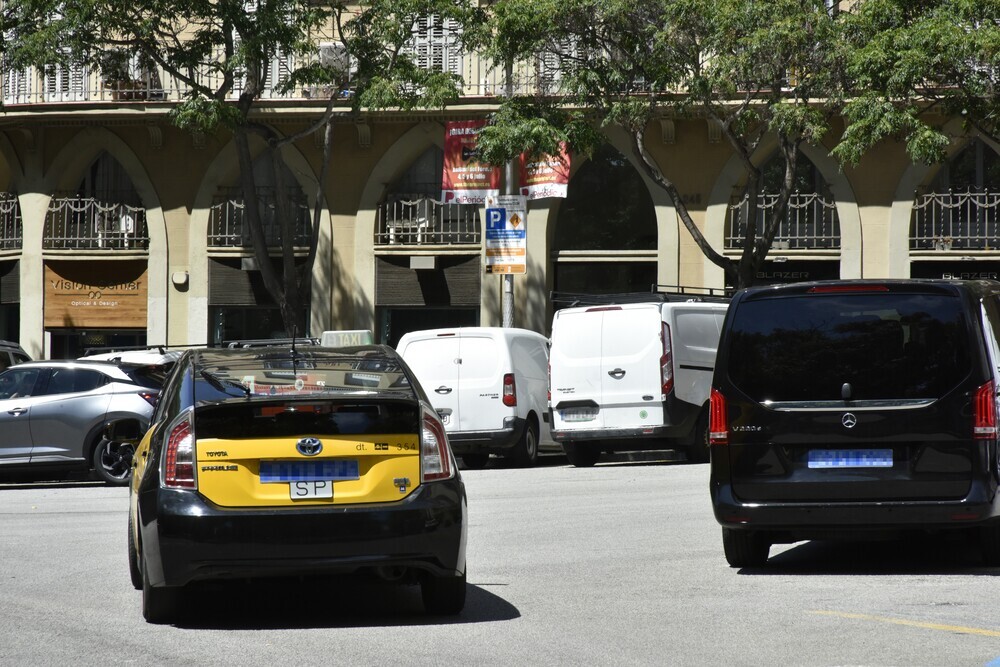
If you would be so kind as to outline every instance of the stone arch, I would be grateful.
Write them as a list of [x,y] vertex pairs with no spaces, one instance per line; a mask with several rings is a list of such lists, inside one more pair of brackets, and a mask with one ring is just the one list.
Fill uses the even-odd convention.
[[[376,231],[378,206],[388,187],[409,168],[410,164],[432,146],[444,147],[444,127],[441,123],[428,121],[416,125],[401,136],[376,162],[360,195],[355,223],[354,246],[354,289],[361,296],[360,303],[375,304],[375,261],[373,246]],[[356,313],[357,328],[374,330],[374,304],[363,312]]]
[[[889,276],[909,277],[910,273],[909,233],[913,201],[917,189],[936,173],[940,169],[941,164],[928,165],[911,161],[901,176],[894,195],[890,213],[889,226]],[[943,125],[942,131],[953,139],[947,150],[946,162],[958,154],[976,136],[1000,155],[1000,145],[988,137],[976,131],[965,131],[963,120],[955,118]]]
[[[825,180],[835,198],[841,233],[840,264],[840,277],[845,278],[863,278],[864,241],[862,223],[854,191],[839,164],[822,145],[805,143],[800,148],[801,153],[809,159]],[[725,226],[731,193],[744,175],[743,165],[738,156],[733,155],[720,172],[711,191],[706,211],[705,236],[710,245],[720,251],[724,245]],[[723,287],[725,279],[723,269],[703,257],[707,284]],[[769,136],[758,148],[753,157],[755,163],[760,164],[771,156],[777,148],[777,137]]]
[[[116,160],[128,174],[145,209],[150,241],[147,263],[148,288],[147,341],[154,345],[159,342],[167,343],[168,313],[169,250],[165,218],[162,207],[145,166],[131,147],[117,135],[104,128],[88,127],[76,134],[56,155],[52,161],[53,166],[43,177],[43,191],[48,199],[55,192],[76,187],[80,174],[104,151]],[[42,239],[40,230],[33,243],[41,244]]]
[[[187,264],[189,275],[189,307],[187,339],[192,342],[207,343],[209,286],[207,241],[211,206],[217,190],[239,180],[240,175],[238,158],[235,143],[230,140],[209,163],[194,198],[190,217]],[[324,281],[329,280],[330,272],[323,259],[331,255],[332,236],[330,213],[327,206],[321,211],[320,232],[313,275],[310,309],[310,327],[314,329],[329,318],[330,302],[324,296],[330,291]],[[284,145],[281,150],[286,165],[307,197],[310,212],[315,208],[318,179],[307,159],[295,145]],[[252,140],[251,148],[254,159],[264,151],[263,143]]]

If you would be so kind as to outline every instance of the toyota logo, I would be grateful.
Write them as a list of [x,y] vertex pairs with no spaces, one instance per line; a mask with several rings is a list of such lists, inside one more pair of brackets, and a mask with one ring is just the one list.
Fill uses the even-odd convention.
[[857,423],[857,419],[855,415],[851,413],[845,413],[842,418],[842,423],[844,427],[849,429],[854,427]]
[[309,437],[299,440],[296,446],[298,452],[306,456],[314,456],[320,453],[323,447],[321,441],[316,438]]

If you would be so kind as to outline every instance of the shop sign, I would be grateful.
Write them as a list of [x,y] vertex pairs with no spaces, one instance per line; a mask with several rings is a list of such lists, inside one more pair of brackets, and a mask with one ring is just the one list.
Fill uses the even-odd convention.
[[44,324],[46,328],[106,327],[111,328],[145,328],[147,324],[148,287],[147,278],[147,263],[142,260],[125,262],[107,261],[50,261],[45,264],[45,285]]
[[962,260],[958,261],[933,261],[911,262],[911,277],[916,278],[940,279],[975,280],[1000,280],[1000,262],[990,261]]

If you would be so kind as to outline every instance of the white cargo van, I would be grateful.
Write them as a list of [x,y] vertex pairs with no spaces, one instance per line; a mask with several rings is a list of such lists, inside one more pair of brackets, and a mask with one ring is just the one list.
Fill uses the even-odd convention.
[[557,311],[553,320],[550,356],[551,417],[553,438],[561,443],[571,464],[588,467],[598,461],[602,451],[683,448],[691,461],[704,462],[709,452],[705,436],[708,422],[708,404],[716,350],[728,304],[724,298],[716,301],[669,300],[660,302],[628,303],[570,307]]
[[543,335],[525,329],[490,327],[463,327],[409,332],[400,339],[396,349],[414,373],[444,423],[449,440],[455,452],[469,468],[481,468],[487,464],[491,453],[503,454],[523,466],[534,465],[540,448],[558,451],[560,446],[551,439],[547,411],[547,379],[548,341]]

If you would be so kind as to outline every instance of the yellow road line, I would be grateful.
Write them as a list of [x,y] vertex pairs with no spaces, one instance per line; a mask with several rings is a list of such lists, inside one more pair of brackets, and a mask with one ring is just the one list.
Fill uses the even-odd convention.
[[848,619],[864,620],[943,631],[992,637],[1000,637],[1000,631],[924,622],[911,620],[876,616],[864,614],[831,611],[813,610],[811,614],[830,616]]

